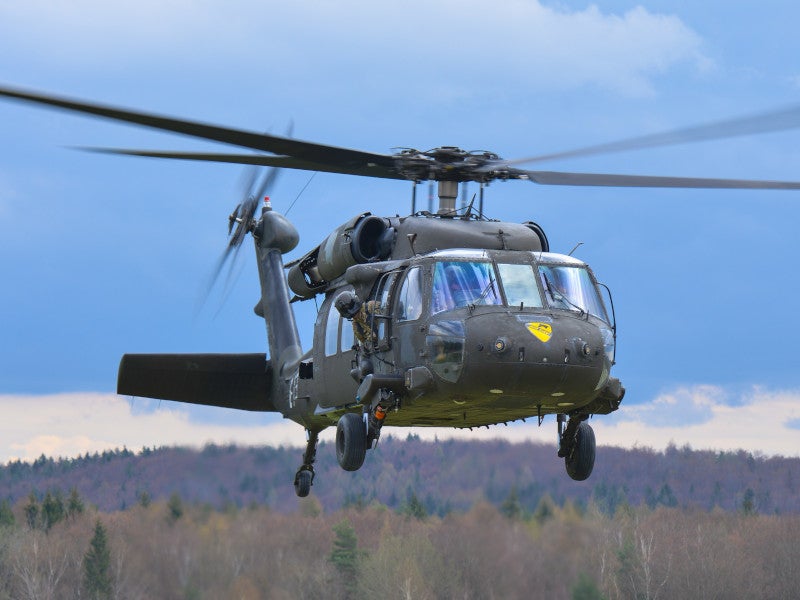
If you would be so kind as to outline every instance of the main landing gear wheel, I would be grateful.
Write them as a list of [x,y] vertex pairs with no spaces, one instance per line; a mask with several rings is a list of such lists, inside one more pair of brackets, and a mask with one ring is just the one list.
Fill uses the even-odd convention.
[[574,445],[571,452],[565,457],[565,464],[567,473],[573,480],[580,481],[586,480],[590,476],[592,472],[595,460],[595,436],[593,430],[589,424],[585,422],[581,422],[578,426]]
[[360,414],[353,413],[347,413],[340,418],[337,425],[336,444],[337,459],[341,467],[347,471],[357,471],[362,465],[366,456],[367,444],[366,426]]
[[299,497],[307,497],[310,492],[313,478],[313,471],[303,469],[298,471],[296,475],[294,484],[296,495]]

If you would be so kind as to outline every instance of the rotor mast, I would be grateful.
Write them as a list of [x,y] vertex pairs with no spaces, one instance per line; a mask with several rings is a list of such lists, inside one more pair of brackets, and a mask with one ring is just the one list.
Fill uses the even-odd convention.
[[438,183],[438,187],[439,207],[437,213],[440,215],[454,215],[456,210],[456,201],[458,193],[458,188],[459,182],[454,180],[440,180]]

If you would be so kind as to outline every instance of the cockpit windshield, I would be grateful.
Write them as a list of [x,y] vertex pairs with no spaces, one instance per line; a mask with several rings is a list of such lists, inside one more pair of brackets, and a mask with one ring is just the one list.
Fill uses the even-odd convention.
[[552,308],[585,312],[595,316],[607,322],[608,320],[605,310],[596,288],[586,268],[576,266],[539,264],[539,271],[549,304]]
[[522,263],[492,262],[488,260],[440,260],[434,263],[432,296],[430,314],[436,314],[465,306],[494,305],[503,305],[525,309],[548,308],[590,314],[608,322],[608,317],[591,274],[585,265],[576,260],[556,257],[546,262]]
[[488,262],[442,261],[435,263],[431,312],[433,314],[460,307],[471,305],[497,305],[502,304],[498,285],[492,264]]
[[498,263],[497,265],[505,295],[509,306],[536,308],[541,308],[543,304],[540,291],[537,285],[533,267],[529,264]]

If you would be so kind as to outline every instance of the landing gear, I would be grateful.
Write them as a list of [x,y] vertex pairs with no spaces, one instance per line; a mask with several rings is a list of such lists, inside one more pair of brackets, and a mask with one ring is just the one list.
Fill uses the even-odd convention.
[[347,471],[356,471],[363,465],[367,448],[367,427],[361,415],[354,413],[346,413],[338,420],[336,436],[336,447],[337,459],[341,467]]
[[294,484],[296,495],[299,497],[307,497],[310,491],[314,475],[313,471],[301,469],[296,474]]
[[564,422],[567,416],[560,413],[557,417],[559,434],[559,447],[558,456],[564,458],[567,473],[573,480],[580,481],[586,480],[591,474],[594,466],[596,445],[594,432],[590,425],[585,422],[589,415],[575,415],[570,418],[564,430]]
[[314,474],[313,464],[315,460],[319,431],[306,430],[307,436],[307,447],[303,457],[303,464],[297,472],[295,476],[294,485],[297,497],[307,497],[313,484]]

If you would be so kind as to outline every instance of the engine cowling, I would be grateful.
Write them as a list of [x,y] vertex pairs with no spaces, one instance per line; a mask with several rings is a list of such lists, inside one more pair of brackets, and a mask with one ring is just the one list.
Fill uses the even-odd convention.
[[310,298],[324,290],[327,283],[343,275],[347,268],[353,265],[384,260],[390,256],[396,239],[396,231],[387,219],[375,216],[370,213],[362,213],[340,226],[321,243],[302,258],[289,270],[288,277],[289,286],[296,295],[302,298]]

